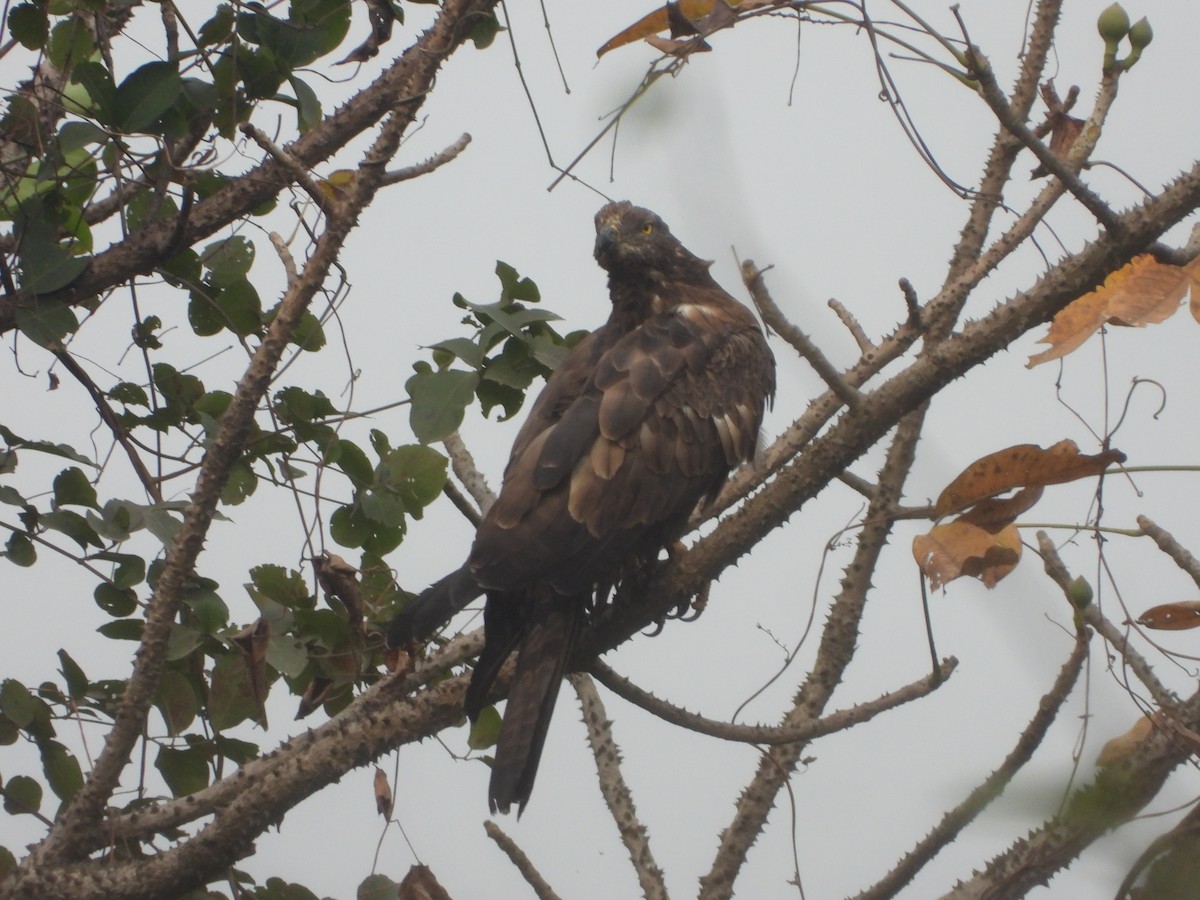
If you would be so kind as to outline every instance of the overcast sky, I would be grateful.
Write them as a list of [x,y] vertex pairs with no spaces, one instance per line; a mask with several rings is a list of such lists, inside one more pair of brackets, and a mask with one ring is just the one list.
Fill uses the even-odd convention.
[[[884,102],[866,38],[849,28],[803,27],[781,16],[740,25],[648,95],[575,171],[590,187],[554,179],[504,35],[486,53],[464,48],[446,67],[400,162],[417,162],[469,131],[474,141],[460,159],[431,176],[389,188],[365,215],[342,260],[352,288],[340,315],[351,353],[331,348],[296,365],[284,381],[340,389],[357,370],[356,409],[397,401],[422,345],[463,333],[451,294],[492,302],[497,258],[534,278],[567,330],[597,327],[608,313],[603,274],[591,259],[592,216],[607,195],[654,208],[734,295],[744,297],[732,251],[774,268],[767,281],[779,305],[841,366],[854,361],[856,348],[825,302],[835,296],[876,336],[904,317],[897,279],[907,276],[923,300],[936,292],[967,207],[917,156]],[[1071,617],[1032,556],[992,593],[964,579],[931,599],[939,654],[959,656],[961,668],[936,695],[811,746],[812,763],[791,779],[797,825],[790,831],[786,795],[738,882],[739,897],[789,897],[795,851],[809,900],[841,896],[868,886],[1004,758],[1070,650]],[[1137,465],[1194,463],[1200,430],[1194,379],[1197,324],[1183,313],[1160,327],[1112,334],[1103,357],[1097,338],[1065,362],[1026,370],[1035,334],[936,398],[905,501],[923,503],[974,458],[1011,444],[1072,438],[1092,453],[1108,406],[1119,411],[1132,377],[1155,378],[1168,387],[1167,410],[1155,420],[1156,397],[1140,393],[1114,443]],[[659,696],[713,717],[727,717],[774,673],[816,606],[819,626],[853,546],[846,540],[821,563],[825,542],[861,512],[860,497],[835,484],[719,581],[703,618],[631,641],[606,659]],[[635,801],[673,894],[689,896],[759,759],[756,749],[685,734],[605,694]],[[556,163],[572,160],[635,86],[656,52],[640,43],[595,61],[595,48],[653,7],[629,0],[548,2],[546,7],[571,94],[563,92],[537,5],[510,3],[514,39]],[[531,804],[524,817],[499,820],[564,898],[636,896],[637,882],[600,798],[574,695],[564,686]],[[1170,0],[1129,0],[1131,17],[1149,16],[1157,37],[1126,79],[1097,153],[1152,189],[1192,162],[1200,143],[1197,5]],[[466,752],[464,727],[400,752],[395,808],[413,846],[455,898],[525,896],[528,889],[484,834],[487,767],[451,757]],[[926,870],[904,897],[934,897],[1052,813],[1066,789],[1084,715],[1091,716],[1080,756],[1085,780],[1102,743],[1131,726],[1137,710],[1105,666],[1098,640],[1086,690],[1078,690],[1033,764],[994,807]],[[370,868],[381,830],[367,768],[311,799],[262,840],[246,868],[260,877],[277,873],[332,897],[349,897]],[[54,676],[56,649],[66,646],[94,678],[120,675],[127,649],[91,636],[105,616],[91,604],[89,579],[46,563],[25,571],[1,562],[5,613],[28,623],[0,633],[0,656],[29,685]],[[834,704],[840,709],[920,678],[929,667],[911,542],[920,523],[897,528],[863,626],[860,654]],[[929,66],[893,58],[888,63],[921,134],[949,178],[972,186],[993,138],[992,118],[977,95]],[[304,548],[301,529],[265,490],[216,526],[201,564],[241,622],[256,615],[241,587],[249,567],[264,560],[299,567]],[[1143,511],[1200,551],[1199,482],[1189,473],[1108,480],[1106,524],[1128,528]],[[10,357],[1,420],[15,431],[90,446],[77,389],[14,376]],[[443,501],[390,558],[402,585],[416,590],[461,563],[471,542],[471,527]],[[1193,598],[1196,588],[1143,541],[1115,538],[1106,551],[1125,602],[1136,612],[1156,603]],[[1157,819],[1094,846],[1078,868],[1032,896],[1108,896],[1148,840],[1171,820]],[[1051,71],[1061,92],[1078,83],[1085,114],[1095,91],[1103,47],[1093,24],[1104,2],[1067,2]],[[961,14],[1006,86],[1011,82],[1024,28],[1025,4],[962,0]],[[778,434],[822,388],[818,378],[776,341],[781,384],[767,431]],[[462,433],[495,487],[515,428],[470,412]],[[967,314],[979,316],[1029,282],[1045,263],[1027,247],[979,289]],[[1051,260],[1096,235],[1090,220],[1066,202],[1036,238]],[[815,635],[787,674],[742,713],[742,721],[776,721],[814,653]],[[1040,522],[1084,522],[1094,485],[1053,487],[1032,515]],[[124,312],[93,322],[76,347],[112,370]],[[1117,207],[1136,201],[1141,192],[1113,169],[1099,168],[1086,179]],[[394,827],[385,834],[378,870],[398,880],[415,858]],[[1084,537],[1064,551],[1068,564],[1097,584],[1095,545]],[[212,387],[232,385],[240,350],[195,370]],[[186,328],[175,293],[147,293],[144,308]],[[1024,157],[1005,200],[1017,209],[1042,186],[1024,180],[1033,162]],[[409,20],[384,50],[396,52],[429,17],[425,7],[405,5]],[[293,697],[272,703],[272,737],[292,732]],[[946,3],[912,3],[936,27],[957,33]],[[37,835],[11,818],[0,819],[0,843],[16,847]],[[368,423],[402,441],[408,425],[403,407]],[[1160,675],[1190,691],[1195,674],[1155,655]],[[1155,810],[1190,798],[1196,779],[1178,777]],[[1194,631],[1166,635],[1164,646],[1194,655]],[[21,366],[44,371],[48,361],[23,343]],[[218,345],[177,339],[197,361]],[[879,459],[871,456],[853,470],[872,479]],[[275,266],[264,240],[255,274]],[[869,4],[881,20],[900,16],[891,5]],[[320,87],[324,99],[363,82]],[[180,3],[199,22],[210,5]],[[269,747],[273,739],[245,726],[245,736]],[[0,60],[6,85],[24,75]],[[1124,618],[1106,587],[1109,616]]]

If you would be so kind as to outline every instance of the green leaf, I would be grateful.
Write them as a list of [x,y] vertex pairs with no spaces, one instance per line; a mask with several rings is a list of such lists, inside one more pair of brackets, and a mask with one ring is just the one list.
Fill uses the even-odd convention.
[[288,341],[306,352],[317,352],[326,345],[326,337],[321,323],[318,317],[306,309],[301,315],[296,327]]
[[43,770],[50,788],[59,799],[65,803],[71,799],[83,784],[83,777],[80,765],[76,757],[68,752],[65,747],[55,741],[45,743],[41,746]]
[[141,66],[124,79],[116,91],[113,103],[115,125],[121,132],[132,133],[145,131],[172,105],[182,88],[180,76],[174,64],[155,61]]
[[375,530],[370,521],[356,504],[338,507],[330,517],[330,535],[340,545],[346,547],[361,547],[371,536]]
[[402,498],[393,493],[385,491],[367,491],[360,500],[362,512],[370,519],[386,526],[399,527],[404,525],[406,512],[406,506]]
[[240,234],[211,243],[206,246],[200,257],[202,265],[209,270],[216,285],[225,286],[242,280],[252,267],[255,255],[254,244]]
[[278,565],[264,564],[250,569],[251,584],[247,587],[252,587],[263,596],[272,600],[287,608],[312,608],[315,602],[302,575],[298,572]]
[[86,695],[89,686],[89,682],[86,675],[81,668],[64,649],[58,649],[58,655],[60,662],[60,672],[63,676],[66,684],[68,693],[72,700],[78,701]]
[[[15,309],[15,319],[18,329],[33,342],[43,347],[52,347],[78,328],[79,322],[70,306],[63,302],[42,299],[34,301],[24,300],[18,302]],[[80,274],[87,264],[87,259],[79,257],[61,259],[57,272],[47,272],[44,277],[24,278],[22,288],[32,293],[47,292],[63,287]]]
[[33,542],[25,535],[19,532],[12,532],[6,543],[6,548],[2,555],[18,566],[25,567],[32,566],[36,561],[37,555]]
[[293,75],[288,80],[296,94],[297,116],[297,126],[299,131],[303,133],[318,125],[322,118],[322,110],[320,101],[315,91],[305,82]]
[[137,609],[137,594],[130,588],[120,588],[106,582],[102,582],[94,589],[94,600],[99,607],[114,618],[122,618],[132,615]]
[[120,382],[109,391],[107,396],[111,399],[127,406],[138,406],[149,408],[149,399],[145,389],[138,385],[130,382]]
[[502,721],[501,717],[494,706],[486,706],[481,712],[471,727],[467,742],[469,747],[474,750],[482,750],[495,745],[498,739]]
[[144,521],[146,529],[166,547],[171,545],[175,536],[182,524],[180,520],[170,514],[167,509],[152,506],[146,508],[144,514]]
[[244,459],[238,461],[231,467],[226,484],[221,493],[221,503],[233,506],[239,505],[255,492],[258,482],[258,477],[253,471],[248,462]]
[[5,680],[0,685],[0,711],[19,728],[28,728],[37,714],[39,702],[27,688],[19,681],[10,678]]
[[108,134],[93,123],[88,121],[70,121],[63,124],[59,130],[58,137],[60,149],[66,154],[76,150],[80,150],[92,144],[105,144],[108,139]]
[[8,780],[3,789],[4,793],[4,799],[3,806],[6,812],[14,815],[23,814],[33,814],[39,811],[43,794],[41,786],[36,780],[27,776],[19,775]]
[[325,453],[326,460],[337,466],[349,477],[356,487],[368,485],[374,480],[374,469],[364,451],[355,443],[345,439],[335,438],[327,447]]
[[535,302],[540,302],[540,292],[536,284],[529,277],[521,278],[516,269],[507,263],[497,260],[495,272],[501,282],[502,290],[502,302],[520,301]]
[[39,523],[46,528],[65,534],[77,543],[81,549],[86,549],[90,545],[101,548],[103,543],[99,536],[93,528],[84,517],[72,511],[60,509],[40,514]]
[[411,398],[410,425],[414,434],[423,444],[439,440],[456,430],[462,423],[466,408],[473,400],[479,377],[477,373],[455,370],[448,370],[440,372],[418,373],[407,379],[406,390]]
[[77,467],[70,467],[60,472],[53,482],[54,499],[57,506],[68,505],[79,505],[99,509],[96,490],[83,472]]
[[94,114],[101,124],[112,125],[114,116],[113,112],[116,90],[111,74],[103,63],[92,61],[76,63],[72,72],[71,81],[83,87],[90,98],[94,107]]
[[184,749],[161,747],[155,761],[155,765],[175,798],[192,794],[208,786],[210,773],[210,753],[199,747],[191,747]]
[[145,560],[139,556],[114,552],[95,553],[92,558],[112,562],[116,564],[112,577],[113,583],[119,588],[130,588],[140,583],[145,579],[146,569]]
[[297,678],[302,674],[308,663],[308,653],[305,645],[296,638],[289,635],[273,635],[269,640],[266,653],[266,660],[269,665],[289,678]]
[[11,36],[28,50],[40,50],[46,42],[49,32],[48,18],[44,9],[33,3],[20,3],[10,9],[8,16],[8,28]]
[[73,16],[59,23],[52,29],[47,50],[47,56],[56,67],[65,72],[70,70],[74,63],[86,61],[93,51],[94,45],[92,34],[81,16]]
[[36,440],[30,440],[20,437],[3,425],[0,425],[0,438],[3,438],[10,448],[19,449],[24,448],[69,459],[98,468],[92,460],[80,454],[68,445]]
[[229,611],[227,605],[212,587],[202,586],[185,590],[183,594],[184,602],[191,610],[195,619],[194,623],[202,632],[211,634],[224,627],[229,619]]
[[17,868],[17,862],[13,854],[6,847],[0,846],[0,881],[2,881]]
[[422,509],[439,496],[445,484],[447,469],[447,459],[441,454],[429,447],[421,445],[406,445],[390,451],[376,469],[376,486],[385,486],[396,494],[403,502],[408,512],[419,519]]
[[218,658],[212,672],[208,701],[209,720],[213,728],[222,731],[229,729],[250,718],[256,717],[259,712],[249,679],[248,669],[240,655],[229,653]]
[[96,631],[103,636],[112,640],[140,641],[145,623],[140,619],[131,619],[125,618],[112,621],[99,626]]
[[224,42],[232,33],[235,20],[234,8],[228,4],[222,3],[217,7],[213,16],[200,27],[198,34],[198,43],[201,48]]

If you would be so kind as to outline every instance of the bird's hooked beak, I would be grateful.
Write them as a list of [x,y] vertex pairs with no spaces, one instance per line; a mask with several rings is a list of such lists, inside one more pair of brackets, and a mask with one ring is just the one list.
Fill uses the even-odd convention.
[[607,255],[614,250],[619,241],[619,232],[617,222],[613,219],[597,222],[597,234],[594,251],[597,258]]

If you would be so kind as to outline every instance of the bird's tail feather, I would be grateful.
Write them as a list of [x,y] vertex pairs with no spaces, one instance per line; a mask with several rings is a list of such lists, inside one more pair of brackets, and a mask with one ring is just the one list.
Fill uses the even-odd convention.
[[387,646],[395,647],[426,638],[483,593],[483,589],[478,583],[466,565],[444,577],[424,591],[393,619],[387,635]]
[[518,804],[518,816],[522,812],[530,796],[560,686],[580,628],[584,603],[560,597],[546,616],[538,616],[523,638],[496,748],[489,789],[489,801],[492,812],[508,813],[512,804]]

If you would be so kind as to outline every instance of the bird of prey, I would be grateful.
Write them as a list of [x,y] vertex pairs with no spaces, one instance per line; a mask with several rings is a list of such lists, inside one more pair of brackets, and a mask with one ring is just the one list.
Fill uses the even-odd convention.
[[753,314],[715,283],[707,262],[688,252],[656,214],[623,201],[605,205],[596,216],[595,259],[607,273],[612,309],[607,323],[581,340],[551,376],[515,439],[499,496],[480,524],[466,564],[421,593],[392,623],[387,640],[392,647],[424,638],[485,592],[485,645],[472,676],[464,704],[472,722],[487,704],[491,687],[513,649],[519,651],[496,749],[489,790],[491,812],[523,811],[530,795],[560,684],[587,611],[598,592],[606,592],[631,570],[652,560],[681,534],[692,511],[715,496],[732,470],[754,456],[765,408],[776,388],[774,359]]

